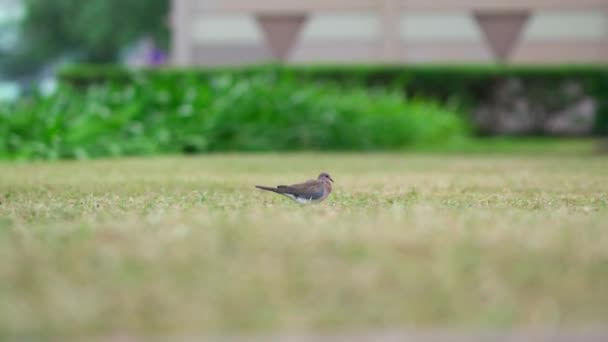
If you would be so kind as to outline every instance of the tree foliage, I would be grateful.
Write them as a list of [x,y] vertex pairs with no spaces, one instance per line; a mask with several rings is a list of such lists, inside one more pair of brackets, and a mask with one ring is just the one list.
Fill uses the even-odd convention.
[[1,66],[5,74],[16,76],[31,73],[50,61],[67,56],[81,62],[98,63],[110,63],[116,61],[124,47],[144,36],[152,36],[159,44],[166,44],[168,35],[167,23],[169,8],[169,0],[33,0],[24,0],[25,14],[19,30],[19,43],[8,51],[0,51],[4,61]]

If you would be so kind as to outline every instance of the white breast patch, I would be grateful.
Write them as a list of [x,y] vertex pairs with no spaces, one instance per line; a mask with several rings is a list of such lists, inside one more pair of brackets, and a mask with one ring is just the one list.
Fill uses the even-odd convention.
[[316,202],[311,199],[307,199],[302,197],[297,197],[292,194],[282,194],[300,204],[310,204]]

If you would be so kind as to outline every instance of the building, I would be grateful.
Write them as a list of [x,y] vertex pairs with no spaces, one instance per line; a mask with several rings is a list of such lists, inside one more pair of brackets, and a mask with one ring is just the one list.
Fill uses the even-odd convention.
[[608,0],[333,0],[173,0],[172,24],[173,34],[172,61],[177,65],[207,65],[252,63],[276,60],[292,63],[321,62],[461,63],[483,63],[499,61],[510,63],[608,63]]

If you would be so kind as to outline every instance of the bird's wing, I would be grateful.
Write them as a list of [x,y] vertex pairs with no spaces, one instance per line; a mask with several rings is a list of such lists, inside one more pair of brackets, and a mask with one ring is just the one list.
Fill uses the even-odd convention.
[[297,197],[300,197],[308,199],[317,199],[322,198],[325,192],[324,186],[322,181],[315,180],[311,180],[304,183],[291,185],[287,186],[282,185],[277,188],[281,193],[291,194]]

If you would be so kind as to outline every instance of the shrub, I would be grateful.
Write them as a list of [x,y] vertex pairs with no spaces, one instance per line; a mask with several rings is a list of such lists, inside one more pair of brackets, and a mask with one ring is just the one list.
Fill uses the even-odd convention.
[[144,155],[162,153],[193,153],[219,151],[321,150],[374,150],[399,149],[418,144],[434,144],[465,135],[467,131],[465,123],[458,114],[441,108],[436,104],[414,100],[406,100],[399,91],[340,85],[332,82],[307,82],[268,71],[247,75],[220,73],[203,79],[191,73],[177,76],[172,73],[149,75],[145,73],[139,74],[128,82],[106,82],[79,88],[65,85],[54,95],[48,98],[36,97],[0,107],[0,133],[5,138],[0,148],[0,155],[11,158],[78,158],[127,155]]
[[63,70],[61,74],[62,81],[78,86],[85,86],[101,82],[128,83],[142,75],[146,77],[162,79],[168,82],[174,82],[178,79],[186,77],[195,77],[202,80],[208,79],[219,74],[229,74],[235,77],[246,77],[271,70],[283,77],[292,77],[304,81],[330,81],[345,85],[354,85],[367,87],[388,86],[400,90],[411,97],[420,97],[446,104],[464,113],[473,113],[485,102],[492,97],[497,85],[505,80],[514,79],[520,80],[524,84],[526,93],[535,106],[553,111],[560,85],[573,81],[583,86],[583,93],[593,97],[598,105],[595,127],[595,133],[608,135],[608,68],[604,65],[511,66],[497,65],[429,65],[413,66],[391,65],[322,65],[288,66],[284,67],[269,65],[204,69],[169,69],[133,71],[115,66],[90,66],[82,65]]
[[492,65],[422,65],[412,66],[390,65],[322,65],[288,66],[283,67],[270,65],[189,70],[185,69],[138,70],[132,71],[114,66],[83,66],[71,67],[63,71],[60,76],[65,82],[78,86],[85,86],[102,82],[120,83],[126,84],[143,75],[149,78],[163,79],[169,83],[184,77],[195,77],[202,80],[221,74],[229,74],[237,78],[266,73],[270,70],[282,77],[298,79],[303,82],[310,81],[330,81],[345,85],[354,85],[362,87],[382,86],[400,90],[410,97],[430,99],[454,108],[463,113],[473,113],[485,102],[492,97],[498,83],[510,79],[516,79],[522,82],[535,107],[546,108],[550,113],[561,108],[552,108],[559,95],[559,85],[573,81],[583,86],[583,93],[593,97],[598,105],[595,127],[595,133],[608,134],[608,67],[603,65],[512,66]]

